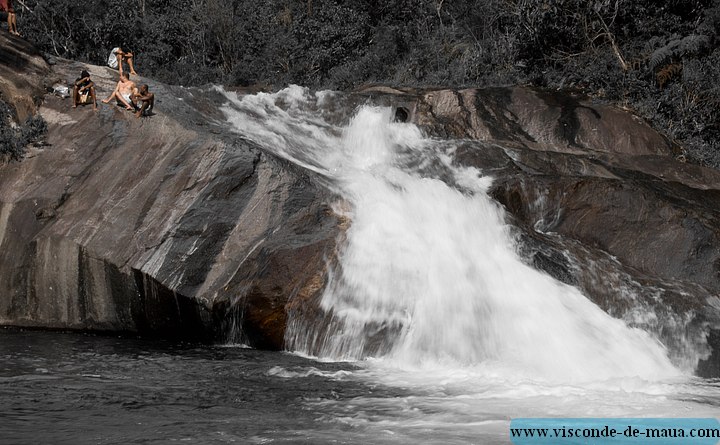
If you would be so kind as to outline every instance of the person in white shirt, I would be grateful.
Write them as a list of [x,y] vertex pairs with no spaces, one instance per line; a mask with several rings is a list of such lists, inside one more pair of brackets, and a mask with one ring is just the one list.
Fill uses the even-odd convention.
[[124,52],[121,47],[115,47],[111,52],[108,58],[108,66],[114,69],[118,69],[120,74],[123,75],[123,62],[127,63],[127,64],[130,69],[130,74],[137,75],[134,69],[133,58],[133,54],[130,52]]

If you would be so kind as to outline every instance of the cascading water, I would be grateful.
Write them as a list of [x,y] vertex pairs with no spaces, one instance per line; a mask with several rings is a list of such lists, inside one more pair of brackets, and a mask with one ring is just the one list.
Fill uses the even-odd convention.
[[[341,255],[340,266],[322,299],[322,308],[333,314],[337,327],[330,331],[317,350],[302,351],[333,359],[359,359],[375,351],[397,364],[495,367],[531,378],[566,381],[603,379],[621,376],[666,377],[678,374],[667,358],[664,348],[647,334],[609,316],[577,291],[526,265],[517,255],[500,207],[485,194],[491,180],[474,169],[455,167],[446,147],[424,139],[414,125],[391,122],[390,109],[362,107],[340,135],[314,120],[307,120],[299,106],[304,92],[290,89],[284,96],[295,116],[276,107],[271,96],[256,96],[236,104],[264,119],[239,118],[233,123],[262,144],[263,138],[282,155],[332,177],[336,188],[351,204],[347,244]],[[291,348],[310,344],[302,337],[314,334],[307,328],[289,333]],[[384,338],[375,338],[372,347],[368,345],[374,331],[383,331]]]
[[[373,122],[387,128],[375,132],[363,126],[376,120],[377,111],[365,109],[358,114],[342,141],[358,158],[367,153],[381,152],[380,163],[344,175],[345,194],[353,204],[346,250],[342,253],[340,279],[329,287],[323,298],[323,308],[332,311],[343,327],[328,340],[320,355],[358,359],[363,356],[364,331],[367,326],[392,324],[400,327],[387,358],[397,363],[452,366],[491,365],[530,377],[564,381],[608,378],[622,376],[665,377],[677,373],[667,359],[664,349],[646,334],[610,317],[578,292],[527,266],[516,255],[500,208],[484,193],[489,181],[474,170],[451,169],[460,189],[437,179],[423,177],[393,164],[394,142],[386,136],[388,122]],[[405,141],[417,145],[419,140]]]
[[[415,125],[391,122],[391,109],[366,106],[360,108],[345,128],[329,124],[318,107],[331,93],[312,95],[296,86],[273,95],[263,94],[241,98],[229,93],[225,113],[239,133],[277,154],[321,175],[349,204],[336,209],[351,221],[337,267],[333,270],[320,304],[331,320],[328,326],[315,326],[302,320],[290,320],[286,339],[289,350],[328,360],[363,361],[367,378],[403,387],[412,386],[431,398],[417,405],[434,404],[438,394],[453,399],[443,407],[451,418],[466,409],[481,409],[476,405],[458,407],[457,395],[477,400],[564,394],[561,404],[582,404],[587,390],[624,391],[642,387],[643,394],[665,394],[667,382],[688,373],[672,365],[663,346],[652,336],[608,315],[576,289],[563,284],[525,264],[518,255],[501,207],[486,195],[492,180],[475,169],[454,165],[452,143],[425,139]],[[517,408],[497,408],[506,419]],[[605,403],[610,407],[619,405],[616,399],[610,396]],[[358,411],[378,400],[358,402]],[[585,410],[586,415],[608,412]],[[534,409],[519,411],[528,416]],[[570,385],[583,384],[583,391]]]

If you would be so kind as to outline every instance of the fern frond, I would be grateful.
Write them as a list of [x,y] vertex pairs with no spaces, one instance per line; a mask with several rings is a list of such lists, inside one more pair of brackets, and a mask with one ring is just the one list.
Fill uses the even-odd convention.
[[678,49],[683,55],[695,55],[700,53],[708,47],[710,43],[710,37],[703,35],[691,35],[681,39]]
[[660,69],[656,75],[657,82],[660,89],[663,89],[668,82],[676,78],[683,73],[683,65],[675,63],[667,65]]
[[680,46],[681,39],[677,40],[674,40],[662,47],[658,49],[653,52],[650,58],[649,68],[653,71],[660,67],[665,65],[670,62],[672,58],[676,56],[678,47]]
[[662,47],[655,50],[650,57],[649,65],[649,69],[653,71],[661,67],[687,56],[697,55],[710,46],[710,37],[703,35],[690,35],[683,38],[673,40]]

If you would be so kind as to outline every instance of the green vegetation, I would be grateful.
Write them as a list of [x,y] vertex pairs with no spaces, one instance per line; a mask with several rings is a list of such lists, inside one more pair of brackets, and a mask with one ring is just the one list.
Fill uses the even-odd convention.
[[596,99],[616,103],[634,110],[679,143],[689,160],[720,168],[720,48],[720,0],[274,0],[132,0],[120,3],[103,0],[24,0],[25,8],[20,8],[19,21],[22,33],[47,53],[103,65],[111,48],[119,45],[136,53],[136,66],[140,73],[171,83],[193,85],[211,82],[233,85],[265,84],[277,88],[293,82],[314,88],[348,89],[369,82],[408,86],[439,86],[460,87],[521,84],[576,90]]
[[37,141],[46,133],[47,127],[46,123],[40,115],[28,118],[25,122],[20,125],[13,125],[13,112],[9,106],[0,97],[0,163],[8,158],[14,160],[19,160],[24,156],[26,147],[29,143]]

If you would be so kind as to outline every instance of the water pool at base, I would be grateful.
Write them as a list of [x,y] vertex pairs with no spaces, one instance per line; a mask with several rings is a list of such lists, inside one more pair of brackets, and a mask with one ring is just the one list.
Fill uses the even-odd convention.
[[261,351],[235,346],[202,346],[113,337],[53,332],[24,331],[3,329],[0,334],[0,444],[160,444],[181,443],[204,444],[222,443],[395,444],[413,443],[436,444],[507,444],[509,420],[514,417],[657,417],[716,417],[720,411],[720,381],[690,379],[668,383],[633,381],[577,386],[503,381],[502,376],[480,378],[465,371],[446,373],[387,369],[371,360],[358,363],[320,361],[285,353]]

